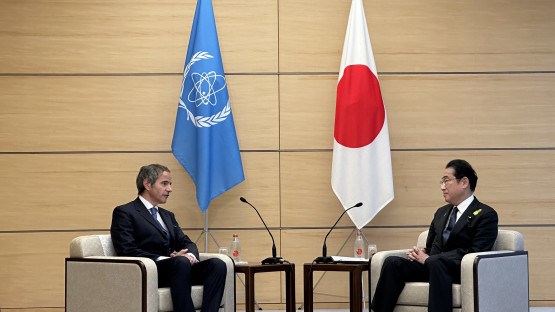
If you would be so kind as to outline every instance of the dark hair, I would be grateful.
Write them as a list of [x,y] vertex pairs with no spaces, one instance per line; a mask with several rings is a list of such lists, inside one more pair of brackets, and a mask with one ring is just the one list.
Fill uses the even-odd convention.
[[136,180],[136,183],[139,195],[146,191],[143,183],[144,179],[148,179],[151,184],[154,184],[160,175],[164,172],[170,172],[170,170],[165,166],[157,164],[152,164],[145,166],[141,167]]
[[446,166],[446,168],[452,168],[454,171],[454,175],[457,180],[464,178],[462,177],[467,177],[469,181],[470,188],[474,193],[477,183],[478,177],[476,173],[472,167],[467,161],[459,159],[455,159],[450,161]]

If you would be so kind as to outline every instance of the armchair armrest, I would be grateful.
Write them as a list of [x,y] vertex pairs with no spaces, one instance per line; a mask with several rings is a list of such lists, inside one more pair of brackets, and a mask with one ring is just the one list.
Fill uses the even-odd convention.
[[528,255],[528,251],[504,251],[492,251],[466,254],[463,258],[461,265],[461,288],[462,312],[473,312],[477,309],[476,306],[480,306],[480,312],[497,311],[528,311],[529,307]]
[[382,266],[386,258],[392,256],[397,256],[401,257],[408,258],[407,253],[410,249],[402,249],[400,250],[396,250],[380,251],[373,255],[370,261],[370,282],[371,289],[370,296],[370,300],[373,298],[377,284],[378,280],[380,276]]
[[199,253],[200,261],[205,260],[211,258],[217,258],[225,262],[227,270],[226,277],[225,286],[221,304],[223,305],[225,311],[235,311],[235,286],[236,281],[234,271],[234,262],[229,256],[217,253]]
[[139,257],[119,257],[97,256],[82,258],[66,258],[65,267],[66,311],[86,312],[91,311],[144,311],[158,311],[158,281],[156,265],[151,259]]

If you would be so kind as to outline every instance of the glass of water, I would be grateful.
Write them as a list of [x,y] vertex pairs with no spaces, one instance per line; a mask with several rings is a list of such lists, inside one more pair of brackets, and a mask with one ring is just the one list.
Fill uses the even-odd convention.
[[377,254],[377,246],[374,244],[369,244],[368,247],[368,258],[371,258],[376,252]]
[[228,247],[219,247],[219,253],[224,255],[228,255]]

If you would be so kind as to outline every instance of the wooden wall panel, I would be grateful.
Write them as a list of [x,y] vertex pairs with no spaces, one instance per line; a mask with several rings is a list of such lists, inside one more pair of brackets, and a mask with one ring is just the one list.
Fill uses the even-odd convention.
[[[343,210],[339,201],[335,196],[331,188],[331,152],[304,152],[300,153],[281,153],[280,158],[281,158],[280,165],[282,169],[281,180],[281,195],[282,227],[319,226],[331,226],[339,216]],[[345,225],[350,224],[346,215],[346,218],[338,225]]]
[[[553,147],[555,143],[555,107],[552,103],[555,91],[551,86],[555,84],[555,74],[537,75],[505,75],[381,75],[380,82],[388,117],[391,149],[422,148],[507,148]],[[321,149],[333,147],[333,137],[337,76],[333,75],[315,76],[280,76],[282,94],[281,99],[281,147],[285,149],[298,149],[305,148]]]
[[[475,193],[478,198],[498,210],[501,224],[545,224],[555,220],[555,212],[551,208],[555,198],[549,182],[555,171],[555,152],[551,150],[541,151],[454,151],[392,152],[395,199],[379,213],[368,225],[373,226],[391,226],[428,225],[436,209],[445,204],[440,191],[439,181],[445,166],[449,160],[457,158],[467,159],[473,165],[479,177],[479,182]],[[320,227],[331,226],[343,211],[331,188],[331,152],[294,152],[281,154],[282,179],[281,189],[282,199],[282,227],[299,227],[303,226]],[[340,221],[339,225],[351,225],[351,221],[345,215],[345,220]],[[316,208],[319,214],[313,213]]]
[[0,77],[7,91],[1,95],[2,107],[2,151],[77,151],[136,150],[142,145],[144,150],[170,150],[181,81],[180,76],[152,77],[74,77],[70,76],[42,77],[31,76],[29,77]]
[[[136,150],[157,151],[170,151],[181,84],[181,76],[89,76],[85,77],[59,76],[53,77],[17,76],[15,77],[0,77],[0,84],[5,85],[5,92],[0,93],[0,150],[12,152],[51,151],[132,151]],[[270,76],[228,76],[229,87],[240,147],[244,149],[275,149],[279,146],[277,78]]]
[[[127,0],[107,3],[99,0],[89,1],[26,1],[8,0],[2,1],[0,13],[0,40],[3,44],[3,56],[0,60],[0,72],[5,73],[179,73],[183,71],[188,42],[195,9],[196,1],[173,1]],[[226,72],[275,72],[277,68],[277,0],[263,0],[257,1],[243,0],[231,2],[216,0],[213,3],[224,65]]]
[[89,234],[82,232],[65,232],[53,233],[44,232],[40,233],[19,233],[9,234],[3,233],[0,237],[0,283],[0,300],[2,308],[35,307],[64,307],[65,271],[64,259],[69,256],[69,243],[75,237]]
[[[521,0],[515,1],[509,0],[458,2],[446,3],[440,0],[422,2],[404,1],[363,1],[378,71],[393,72],[473,71],[542,70],[555,70],[555,38],[551,35],[555,25],[553,17],[555,4],[548,0],[531,1]],[[338,72],[351,1],[320,0],[302,1],[286,0],[280,2],[279,20],[280,28],[280,72]]]
[[392,148],[520,148],[553,147],[555,143],[555,108],[551,103],[555,93],[549,86],[555,84],[555,75],[526,75],[478,75],[382,76],[383,94],[387,109]]
[[225,77],[229,82],[229,92],[239,144],[241,150],[275,150],[279,148],[279,93],[278,78],[275,76],[233,76],[229,75]]
[[[537,301],[541,306],[541,301],[550,301],[553,308],[554,295],[553,294],[553,272],[552,268],[555,252],[551,246],[555,246],[555,227],[512,227],[508,226],[504,229],[512,229],[518,231],[524,235],[525,249],[529,251],[529,285],[530,299],[535,306]],[[553,220],[553,218],[546,217],[546,220]]]
[[335,111],[336,97],[337,75],[324,75],[288,76],[282,75],[280,78],[280,88],[281,92],[280,101],[280,145],[282,149],[328,149],[333,147]]
[[[0,167],[8,169],[0,177],[0,184],[5,185],[14,185],[14,188],[2,188],[0,195],[9,204],[3,208],[4,217],[0,219],[0,228],[5,231],[46,230],[109,229],[111,221],[111,214],[114,207],[128,202],[134,199],[137,193],[135,181],[140,166],[155,162],[166,164],[172,171],[173,191],[165,207],[173,211],[181,227],[189,228],[204,228],[204,215],[198,207],[192,181],[181,166],[170,153],[158,154],[142,154],[86,154],[20,155],[0,155]],[[214,200],[208,213],[210,227],[262,227],[256,212],[238,200],[243,195],[256,205],[269,227],[279,226],[278,160],[277,154],[267,153],[256,154],[242,153],[246,181]],[[32,196],[25,196],[28,192],[32,192]]]

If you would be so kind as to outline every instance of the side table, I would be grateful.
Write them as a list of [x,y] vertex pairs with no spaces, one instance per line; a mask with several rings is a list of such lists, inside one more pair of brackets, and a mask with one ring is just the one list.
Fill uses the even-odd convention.
[[246,312],[255,312],[255,273],[284,271],[286,278],[286,312],[295,312],[295,268],[294,264],[282,263],[284,264],[243,264],[235,265],[235,273],[241,273],[245,274],[245,290]]
[[350,298],[350,312],[362,312],[362,274],[364,270],[369,272],[369,262],[364,262],[360,263],[344,263],[318,264],[304,263],[304,312],[313,312],[313,271],[342,271],[349,272]]

